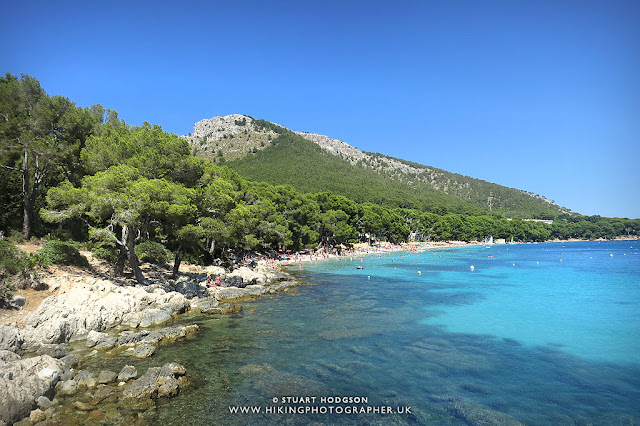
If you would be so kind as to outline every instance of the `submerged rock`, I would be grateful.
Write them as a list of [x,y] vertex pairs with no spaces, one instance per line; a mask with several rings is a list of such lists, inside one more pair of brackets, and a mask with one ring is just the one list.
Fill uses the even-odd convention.
[[473,402],[460,400],[453,400],[445,405],[450,412],[463,421],[468,424],[479,425],[492,425],[515,426],[523,426],[523,423],[512,417],[504,413],[494,410],[490,408]]
[[109,370],[104,370],[100,371],[97,377],[97,382],[100,384],[106,384],[111,383],[115,381],[117,377],[117,373],[114,372]]
[[133,354],[134,357],[139,358],[146,358],[152,356],[156,349],[154,346],[144,343],[146,344],[141,344],[135,347]]
[[30,412],[29,419],[30,421],[35,424],[44,421],[46,418],[45,412],[40,409],[36,409]]
[[134,366],[130,365],[125,365],[120,372],[117,377],[118,381],[127,381],[134,378],[137,378],[138,374],[137,370]]
[[131,347],[143,344],[155,345],[161,343],[168,343],[185,337],[189,334],[194,333],[200,328],[195,324],[194,325],[174,327],[170,327],[154,330],[144,330],[139,332],[122,334],[117,340],[117,345],[121,347]]
[[91,400],[91,404],[95,405],[106,402],[117,402],[117,395],[113,388],[106,386],[108,387],[102,387],[96,391]]
[[78,381],[71,379],[70,380],[60,381],[55,387],[56,394],[62,396],[75,396],[78,391]]
[[125,388],[123,392],[123,401],[128,404],[134,405],[149,406],[153,404],[153,400],[162,397],[176,395],[179,391],[181,385],[178,378],[187,372],[182,365],[170,363],[160,367],[155,367],[149,368],[145,374]]

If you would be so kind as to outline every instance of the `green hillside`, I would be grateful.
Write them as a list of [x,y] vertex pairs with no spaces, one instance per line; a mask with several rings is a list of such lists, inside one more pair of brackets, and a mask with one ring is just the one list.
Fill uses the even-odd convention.
[[302,192],[314,192],[331,191],[359,202],[369,202],[388,206],[412,208],[439,213],[452,212],[470,214],[483,214],[492,211],[511,217],[538,218],[556,218],[561,211],[558,207],[542,199],[518,190],[402,160],[393,159],[409,166],[413,173],[408,173],[398,169],[380,167],[382,160],[391,158],[380,154],[366,153],[369,158],[354,165],[345,159],[329,153],[316,144],[294,133],[288,132],[276,137],[268,147],[242,158],[224,163],[246,178],[278,185],[287,184]]

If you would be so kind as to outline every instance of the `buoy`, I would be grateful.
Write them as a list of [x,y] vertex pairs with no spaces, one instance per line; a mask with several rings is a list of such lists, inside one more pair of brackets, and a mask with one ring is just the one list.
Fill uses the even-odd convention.
[[512,266],[515,266],[515,263],[512,263]]
[[538,264],[539,264],[539,261],[535,262]]
[[368,279],[370,279],[370,276],[368,276]]
[[472,270],[476,269],[475,268],[474,265],[471,265],[470,268]]
[[563,259],[560,259],[560,262],[563,262]]
[[418,271],[418,275],[421,275],[421,271]]
[[613,254],[610,254],[610,257],[613,257]]

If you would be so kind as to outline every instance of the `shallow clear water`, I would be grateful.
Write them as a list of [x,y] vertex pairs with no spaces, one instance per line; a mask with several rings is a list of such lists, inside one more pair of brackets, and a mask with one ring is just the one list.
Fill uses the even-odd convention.
[[[306,424],[313,421],[325,424],[508,424],[517,421],[527,424],[637,424],[640,420],[640,257],[635,242],[593,242],[481,247],[392,254],[339,261],[331,259],[291,270],[309,283],[296,293],[284,293],[245,304],[243,313],[230,317],[189,316],[179,321],[197,323],[203,328],[195,339],[162,348],[150,360],[138,361],[140,370],[174,360],[187,366],[192,385],[175,398],[160,402],[156,420],[168,424]],[[265,414],[265,410],[310,405],[338,406],[343,404],[318,404],[322,396],[355,396],[369,398],[366,404],[346,404],[358,407],[411,407],[410,413],[328,414]],[[273,403],[273,399],[285,396],[317,397],[316,404]],[[261,407],[262,414],[231,413],[229,406]],[[105,365],[125,361],[104,359]]]

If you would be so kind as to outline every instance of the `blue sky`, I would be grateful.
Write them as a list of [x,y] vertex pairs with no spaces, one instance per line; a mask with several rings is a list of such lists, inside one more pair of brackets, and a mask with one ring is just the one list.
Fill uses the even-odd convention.
[[640,218],[640,2],[634,0],[528,1],[247,1],[239,2],[155,2],[137,1],[83,2],[65,1],[5,2],[0,35],[3,39],[0,71],[35,76],[50,95],[65,95],[81,107],[98,103],[115,110],[130,124],[155,123],[176,134],[190,133],[196,120],[238,112],[282,124],[292,129],[324,134],[368,151],[379,152],[508,186],[538,193],[580,213]]

